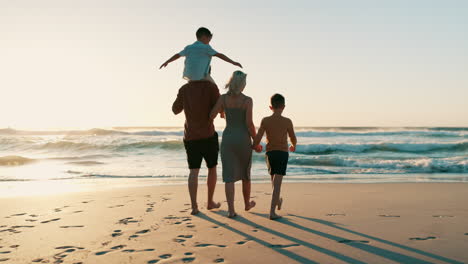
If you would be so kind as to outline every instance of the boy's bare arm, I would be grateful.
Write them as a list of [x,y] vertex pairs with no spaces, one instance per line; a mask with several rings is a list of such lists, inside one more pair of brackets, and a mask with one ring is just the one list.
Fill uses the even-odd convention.
[[213,55],[227,62],[237,66],[241,68],[242,68],[242,65],[239,63],[232,60],[225,55],[221,53],[216,53],[218,54]]
[[290,123],[290,124],[287,131],[288,131],[288,133],[292,146],[296,147],[297,143],[297,140],[294,130],[294,128],[291,120]]
[[174,55],[161,65],[159,69],[163,69],[162,68],[167,66],[170,63],[180,58],[182,56],[178,54],[176,54]]

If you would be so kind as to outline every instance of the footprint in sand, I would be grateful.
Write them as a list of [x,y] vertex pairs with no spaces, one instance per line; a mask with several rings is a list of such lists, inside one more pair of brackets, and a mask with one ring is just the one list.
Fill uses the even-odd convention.
[[187,228],[194,228],[196,226],[194,225],[186,225]]
[[299,244],[288,244],[284,245],[278,244],[271,244],[270,247],[275,248],[287,248],[291,247],[300,246]]
[[12,252],[10,251],[4,251],[0,252],[0,254],[8,254]]
[[125,249],[127,250],[122,250],[122,252],[128,253],[132,253],[136,251],[133,249]]
[[155,260],[150,260],[146,263],[150,264],[153,264],[159,262],[159,260],[157,259],[153,259]]
[[99,256],[104,255],[112,251],[99,251],[101,252],[96,252],[95,255]]
[[79,213],[84,212],[80,210],[78,211],[71,212],[74,213]]
[[109,208],[113,208],[122,207],[125,205],[116,205],[112,206],[107,207]]
[[11,245],[10,248],[17,248],[21,245]]
[[20,213],[11,215],[12,216],[22,216],[28,214],[26,213]]
[[182,261],[184,263],[189,263],[194,261],[195,259],[195,257],[186,257],[188,258],[183,258]]
[[185,239],[180,239],[177,238],[173,239],[173,241],[178,243],[182,243],[186,241]]
[[138,221],[133,219],[133,217],[129,217],[121,219],[118,222],[118,224],[123,224],[127,225],[129,223],[136,223],[140,221]]
[[215,263],[223,263],[224,261],[224,259],[222,258],[217,258],[219,259],[215,259],[214,262]]
[[53,219],[47,220],[45,221],[40,222],[42,223],[47,223],[60,220],[62,218],[55,218]]
[[10,227],[14,229],[19,228],[32,228],[36,226],[23,225],[21,226],[12,226]]
[[455,216],[452,215],[433,215],[433,217],[438,218],[450,218]]
[[151,231],[149,230],[151,229],[144,229],[146,230],[141,230],[136,232],[135,234],[143,234]]
[[401,216],[397,215],[377,215],[380,217],[394,218],[398,218]]
[[346,214],[340,213],[329,213],[331,214],[326,214],[326,216],[346,216]]
[[8,261],[10,259],[8,258],[0,258],[0,262]]
[[91,200],[87,201],[82,201],[82,203],[86,204],[94,201],[95,200]]
[[352,240],[344,239],[346,240],[341,240],[337,242],[340,243],[364,243],[366,244],[370,242],[366,240]]
[[38,220],[36,219],[25,219],[25,221],[31,222],[35,222]]
[[187,256],[193,255],[193,253],[191,252],[185,252],[184,255]]
[[118,245],[113,247],[110,249],[115,250],[121,249],[127,246],[125,245]]
[[158,256],[163,259],[167,259],[173,256],[171,255],[173,254],[165,254]]
[[468,235],[468,233],[463,234],[466,235]]
[[244,241],[240,241],[235,244],[242,245],[248,242],[249,241],[251,240],[242,240]]
[[218,245],[206,243],[201,243],[203,244],[198,244],[194,246],[197,247],[208,247],[212,246],[217,247],[224,248],[227,246],[225,245]]
[[417,237],[409,238],[409,240],[414,240],[418,241],[429,240],[436,239],[436,237],[432,236],[427,236],[429,237],[420,238],[422,237]]
[[60,228],[81,228],[85,226],[83,225],[72,225],[68,226],[60,226]]
[[113,237],[121,236],[123,234],[122,230],[114,230],[112,234],[110,235]]
[[32,262],[39,263],[37,262],[41,262],[45,259],[39,258],[32,260]]

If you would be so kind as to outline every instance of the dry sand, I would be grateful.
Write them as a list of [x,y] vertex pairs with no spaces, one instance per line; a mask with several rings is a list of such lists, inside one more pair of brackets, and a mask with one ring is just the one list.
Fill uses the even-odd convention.
[[[0,198],[0,264],[7,263],[468,263],[468,184],[419,183],[415,184],[312,184],[297,183],[283,185],[284,205],[280,212],[284,217],[278,221],[270,221],[267,216],[271,195],[271,187],[267,184],[253,184],[252,194],[258,205],[250,212],[243,212],[240,185],[236,185],[236,205],[238,216],[235,220],[225,217],[227,204],[223,202],[220,210],[208,211],[202,206],[200,215],[190,216],[189,199],[186,186],[172,186],[142,187],[92,192],[30,197]],[[224,201],[224,186],[219,183],[215,200]],[[206,188],[200,185],[198,198],[201,205],[205,203]]]

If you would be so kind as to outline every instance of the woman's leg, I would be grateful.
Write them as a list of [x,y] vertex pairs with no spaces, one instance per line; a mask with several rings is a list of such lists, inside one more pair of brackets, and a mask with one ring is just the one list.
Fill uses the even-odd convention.
[[236,215],[236,213],[234,207],[234,195],[235,193],[234,182],[228,182],[230,183],[225,183],[225,190],[229,213],[228,217],[235,217]]
[[245,206],[245,210],[247,211],[251,209],[256,205],[255,201],[251,200],[253,201],[250,200],[251,188],[251,181],[249,180],[242,180],[242,186],[244,201]]
[[283,175],[279,175],[275,174],[273,178],[273,191],[271,204],[270,217],[272,220],[280,218],[282,216],[277,215],[275,211],[277,205],[278,205],[280,198],[281,187]]

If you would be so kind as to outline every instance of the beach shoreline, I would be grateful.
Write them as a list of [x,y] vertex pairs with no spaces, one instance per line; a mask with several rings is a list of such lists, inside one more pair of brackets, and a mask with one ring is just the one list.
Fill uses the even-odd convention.
[[468,212],[465,205],[468,200],[468,183],[389,183],[367,184],[287,183],[283,185],[284,209],[278,212],[283,215],[283,220],[270,221],[267,214],[271,197],[271,188],[269,184],[258,183],[252,185],[252,196],[258,205],[250,212],[244,212],[240,188],[236,188],[236,206],[239,216],[235,219],[227,219],[223,184],[218,183],[215,200],[223,202],[220,210],[206,211],[206,185],[200,181],[198,196],[201,212],[198,216],[191,216],[187,186],[178,185],[119,188],[112,190],[89,191],[62,194],[0,198],[0,262],[6,263],[77,263],[309,263],[468,263]]

